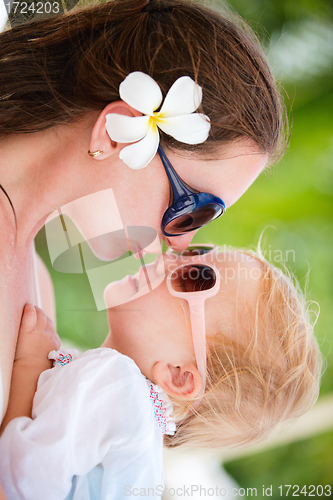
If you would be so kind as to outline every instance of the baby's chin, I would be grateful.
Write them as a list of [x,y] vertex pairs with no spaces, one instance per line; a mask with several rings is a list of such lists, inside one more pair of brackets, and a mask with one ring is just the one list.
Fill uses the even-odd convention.
[[128,275],[121,280],[109,283],[105,289],[104,294],[104,300],[107,308],[112,308],[128,302],[128,301],[132,300],[137,293],[138,292],[136,282],[132,275]]
[[136,278],[132,275],[128,275],[121,280],[112,282],[105,288],[104,295],[104,299],[107,309],[113,308],[129,302],[145,295],[150,292],[152,288],[141,284],[138,290],[138,282]]
[[143,266],[141,266],[137,274],[133,276],[132,275],[128,275],[121,280],[112,282],[105,288],[104,295],[104,299],[106,306],[108,309],[116,307],[143,296],[153,290],[164,281],[165,275],[163,257],[159,258],[154,263]]

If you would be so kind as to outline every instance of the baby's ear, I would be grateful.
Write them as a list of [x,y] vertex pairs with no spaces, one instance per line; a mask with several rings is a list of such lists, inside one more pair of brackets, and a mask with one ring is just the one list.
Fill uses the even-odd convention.
[[155,363],[153,369],[153,374],[157,383],[168,395],[183,399],[191,399],[196,397],[200,392],[202,385],[202,381],[197,368],[194,363],[187,363],[182,366],[173,366],[162,361]]

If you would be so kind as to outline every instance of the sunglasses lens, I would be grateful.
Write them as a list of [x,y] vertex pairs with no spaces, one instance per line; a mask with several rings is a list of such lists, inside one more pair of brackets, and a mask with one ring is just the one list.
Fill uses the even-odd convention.
[[205,291],[213,288],[216,282],[216,275],[214,269],[208,266],[202,265],[192,265],[188,264],[177,269],[172,273],[171,278],[171,285],[173,289],[178,292],[190,292]]
[[214,219],[222,215],[223,211],[222,207],[216,204],[208,204],[198,208],[191,212],[180,216],[171,221],[164,229],[165,232],[171,235],[181,234],[192,231],[201,227],[205,225]]

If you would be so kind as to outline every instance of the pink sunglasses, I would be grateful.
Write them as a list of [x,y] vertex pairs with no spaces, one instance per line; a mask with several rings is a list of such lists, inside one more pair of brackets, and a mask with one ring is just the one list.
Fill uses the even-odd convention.
[[[208,250],[202,255],[195,253],[195,258],[191,259],[192,261],[182,264],[170,273],[167,277],[167,286],[169,291],[173,296],[184,299],[188,302],[189,306],[193,341],[198,370],[202,380],[202,387],[197,398],[201,398],[205,391],[206,383],[206,336],[205,325],[204,304],[206,299],[216,295],[220,287],[220,275],[218,269],[213,265],[206,262],[205,258],[208,252],[215,251],[216,247],[205,248]],[[193,253],[190,252],[186,257],[194,257]]]

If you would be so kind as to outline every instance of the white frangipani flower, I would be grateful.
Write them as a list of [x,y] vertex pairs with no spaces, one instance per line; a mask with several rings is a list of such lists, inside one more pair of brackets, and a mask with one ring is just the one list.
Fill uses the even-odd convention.
[[[131,72],[120,85],[119,90],[121,99],[144,116],[136,117],[111,113],[106,115],[106,129],[111,139],[120,143],[136,143],[122,148],[119,157],[127,166],[133,169],[140,169],[146,167],[156,154],[159,143],[159,129],[181,142],[189,144],[198,144],[203,142],[207,139],[210,128],[209,118],[205,115],[195,112],[202,100],[202,89],[189,76],[183,76],[176,80],[169,90],[162,105],[163,96],[159,85],[148,75],[141,72]],[[161,111],[155,112],[159,107]]]

